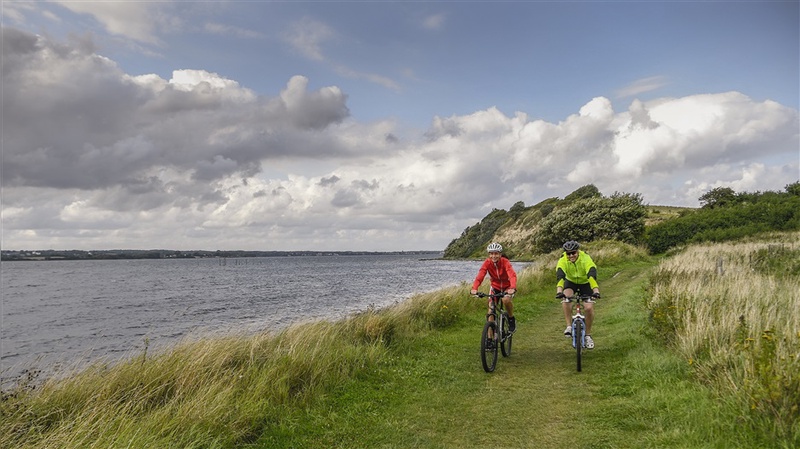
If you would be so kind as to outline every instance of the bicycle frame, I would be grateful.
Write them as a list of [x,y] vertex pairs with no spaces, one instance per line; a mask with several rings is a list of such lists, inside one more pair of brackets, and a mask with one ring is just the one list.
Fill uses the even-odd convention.
[[[507,294],[503,293],[504,294],[498,294],[484,295],[492,298],[491,299],[490,312],[487,313],[487,321],[489,321],[490,316],[496,324],[497,323],[498,328],[502,329],[502,322],[509,319],[504,310],[504,305],[502,299]],[[500,335],[500,344],[504,343],[512,334]],[[481,298],[481,293],[477,295]],[[500,321],[498,321],[498,316],[500,316]],[[502,331],[501,334],[505,334]]]
[[585,317],[582,312],[581,302],[594,302],[591,296],[576,295],[570,298],[563,299],[562,302],[575,303],[575,312],[572,316],[572,345],[576,350],[576,366],[579,373],[582,369],[582,351],[586,345],[586,324]]
[[498,346],[505,358],[511,355],[512,335],[508,328],[509,319],[504,307],[502,299],[507,293],[487,294],[478,292],[475,296],[483,298],[490,297],[489,308],[481,339],[481,359],[485,372],[493,372],[496,366]]

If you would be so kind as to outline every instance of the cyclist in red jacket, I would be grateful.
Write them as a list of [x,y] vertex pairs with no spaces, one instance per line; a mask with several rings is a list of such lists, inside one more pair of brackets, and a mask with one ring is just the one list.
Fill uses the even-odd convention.
[[480,268],[472,286],[471,295],[476,294],[478,289],[484,280],[486,275],[489,274],[491,281],[491,294],[506,293],[502,300],[509,317],[509,331],[514,332],[516,327],[515,319],[513,313],[513,304],[512,299],[516,291],[517,275],[510,261],[506,256],[502,255],[502,246],[498,243],[493,242],[486,247],[489,255]]

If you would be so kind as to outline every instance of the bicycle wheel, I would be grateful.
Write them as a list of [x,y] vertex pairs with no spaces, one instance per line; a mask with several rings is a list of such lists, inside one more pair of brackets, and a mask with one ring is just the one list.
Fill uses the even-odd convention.
[[498,355],[498,335],[496,323],[494,322],[487,321],[482,332],[481,347],[481,359],[483,367],[486,372],[493,372],[496,366]]
[[511,355],[512,341],[513,336],[510,331],[510,326],[508,314],[504,313],[501,316],[501,323],[500,327],[501,331],[500,338],[502,356],[507,357]]
[[573,340],[575,343],[576,353],[577,371],[581,373],[582,367],[582,348],[584,343],[583,334],[583,321],[576,319],[573,323]]

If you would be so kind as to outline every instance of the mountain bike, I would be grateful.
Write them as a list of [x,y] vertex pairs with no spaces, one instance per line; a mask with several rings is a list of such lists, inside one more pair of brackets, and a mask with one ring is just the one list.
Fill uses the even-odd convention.
[[504,293],[488,294],[479,292],[475,296],[482,298],[489,297],[491,300],[489,304],[490,310],[487,314],[487,320],[482,331],[481,344],[481,359],[483,367],[486,372],[493,372],[496,366],[498,355],[498,346],[504,358],[511,355],[512,341],[513,334],[510,330],[509,318],[507,312],[504,310],[502,298],[508,294]]
[[576,295],[570,298],[564,298],[561,302],[575,303],[575,312],[572,317],[572,345],[576,350],[576,365],[578,373],[582,371],[582,351],[585,347],[586,337],[586,326],[585,317],[582,313],[581,308],[581,302],[594,302],[594,297],[590,295]]

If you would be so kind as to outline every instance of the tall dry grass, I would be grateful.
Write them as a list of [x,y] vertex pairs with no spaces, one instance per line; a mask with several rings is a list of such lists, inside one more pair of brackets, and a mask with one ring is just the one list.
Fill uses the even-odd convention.
[[721,396],[740,409],[744,421],[790,448],[800,446],[800,312],[800,233],[779,234],[737,243],[708,244],[688,247],[680,253],[663,261],[653,274],[650,286],[652,295],[648,303],[653,323],[662,336],[673,343],[702,380],[717,388]]

